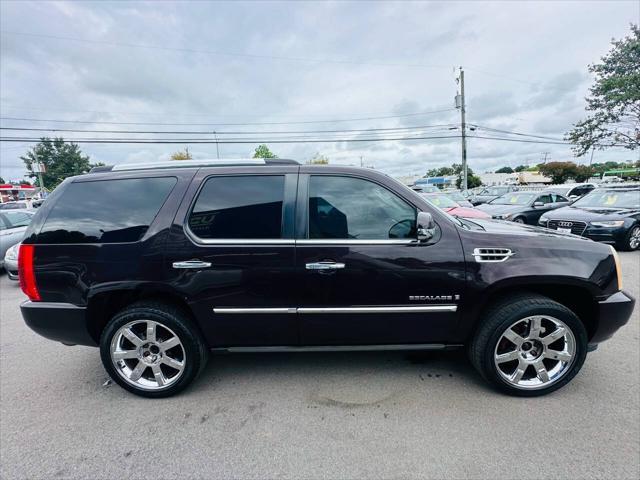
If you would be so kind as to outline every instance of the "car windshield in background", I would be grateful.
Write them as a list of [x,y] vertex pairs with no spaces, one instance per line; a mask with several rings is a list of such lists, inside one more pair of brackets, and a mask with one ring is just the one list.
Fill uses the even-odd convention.
[[510,193],[497,198],[488,203],[494,205],[528,205],[536,194],[519,193],[515,192],[514,193]]
[[24,209],[29,208],[27,204],[23,202],[11,202],[13,203],[8,203],[0,204],[0,209],[4,210],[19,209]]
[[457,202],[462,201],[466,201],[466,198],[459,192],[446,192],[446,196]]
[[494,188],[490,188],[483,190],[480,194],[480,195],[484,195],[499,196],[504,194],[508,192],[508,188],[504,187],[496,187]]
[[454,208],[460,206],[450,198],[444,195],[432,194],[428,194],[423,196],[431,203],[437,207],[442,208]]
[[587,195],[573,204],[573,206],[580,207],[592,207],[615,208],[640,208],[640,190],[628,190],[624,191],[618,190],[606,190],[604,191],[595,191]]

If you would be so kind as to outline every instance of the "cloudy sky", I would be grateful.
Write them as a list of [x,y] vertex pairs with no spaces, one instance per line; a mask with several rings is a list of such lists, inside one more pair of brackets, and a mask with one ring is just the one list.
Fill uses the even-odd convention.
[[[639,23],[639,1],[525,2],[231,2],[14,2],[0,1],[0,122],[3,127],[51,128],[84,130],[197,131],[193,134],[64,133],[66,138],[214,139],[214,129],[219,140],[330,139],[328,143],[269,143],[270,148],[281,157],[306,161],[319,152],[334,164],[368,164],[393,175],[424,173],[427,169],[460,161],[460,138],[370,141],[374,138],[458,136],[459,112],[453,108],[456,89],[454,67],[464,66],[468,123],[481,126],[470,135],[515,138],[488,128],[561,139],[570,126],[584,115],[584,98],[591,81],[586,65],[597,61],[610,48],[610,40],[628,34],[630,22]],[[569,146],[471,138],[468,147],[469,166],[478,171],[538,162],[545,151],[550,160],[571,160]],[[185,145],[161,144],[81,144],[93,160],[109,164],[165,159]],[[24,173],[21,156],[29,144],[1,142],[0,147],[0,176],[18,180]],[[219,144],[220,157],[250,157],[256,144]],[[216,158],[216,144],[187,143],[195,158]],[[593,161],[638,159],[625,150],[596,152]],[[37,137],[45,133],[3,130],[2,137]]]

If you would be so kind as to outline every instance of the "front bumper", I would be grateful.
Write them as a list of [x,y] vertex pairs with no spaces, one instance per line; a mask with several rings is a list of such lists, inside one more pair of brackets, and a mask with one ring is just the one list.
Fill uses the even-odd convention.
[[601,301],[597,305],[597,327],[590,341],[590,345],[596,344],[604,341],[612,337],[615,332],[627,323],[634,309],[635,299],[624,291],[620,291]]
[[[583,237],[588,238],[595,241],[607,243],[617,243],[623,241],[628,233],[629,227],[625,225],[618,227],[600,227],[587,224],[583,231],[575,233]],[[547,218],[538,222],[538,226],[555,230],[557,229],[553,226],[548,226]]]
[[20,306],[22,315],[25,322],[30,328],[43,337],[70,345],[77,345],[98,346],[89,331],[86,315],[86,308],[67,303],[37,302],[25,301]]

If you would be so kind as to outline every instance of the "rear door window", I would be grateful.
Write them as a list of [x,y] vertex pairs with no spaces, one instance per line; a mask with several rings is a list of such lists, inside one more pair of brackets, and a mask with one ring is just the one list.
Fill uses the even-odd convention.
[[20,212],[11,212],[9,211],[4,214],[10,226],[9,228],[14,228],[28,226],[31,220],[31,215],[26,213]]
[[150,178],[108,180],[70,183],[55,203],[46,219],[38,239],[39,243],[110,243],[135,242],[142,238],[167,198],[177,181],[175,177],[154,177]]
[[285,175],[246,175],[244,176],[218,176],[207,179],[198,196],[188,220],[189,230],[200,239],[281,239]]

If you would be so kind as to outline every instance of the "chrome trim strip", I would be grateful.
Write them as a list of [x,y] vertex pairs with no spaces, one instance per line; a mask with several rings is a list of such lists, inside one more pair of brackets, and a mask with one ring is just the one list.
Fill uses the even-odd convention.
[[306,314],[347,313],[414,313],[437,312],[457,312],[457,305],[422,305],[420,306],[371,307],[299,307],[301,308],[291,307],[261,308],[231,307],[214,307],[212,312],[220,314],[293,314],[297,313]]
[[463,346],[460,344],[397,344],[393,345],[373,345],[319,346],[303,346],[299,347],[295,346],[233,347],[216,347],[209,350],[216,352],[245,353],[290,352],[336,352],[359,351],[395,351],[418,350],[440,350],[458,348]]
[[214,313],[225,314],[287,314],[291,313],[295,314],[297,309],[295,307],[289,308],[286,307],[282,308],[236,308],[218,307],[214,307],[213,310]]
[[318,307],[302,307],[297,309],[298,313],[305,314],[350,313],[413,313],[436,312],[453,312],[457,311],[457,305],[423,305],[419,306],[406,306],[384,307]]
[[338,239],[337,239],[300,239],[295,242],[301,245],[379,245],[397,244],[400,245],[416,244],[418,243],[417,239],[377,240]]
[[193,237],[192,240],[195,244],[214,245],[236,245],[240,247],[250,245],[295,245],[295,239],[202,239],[196,236],[189,229],[185,229],[190,233],[189,237]]

